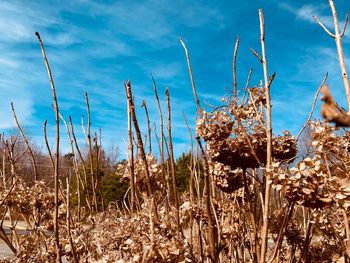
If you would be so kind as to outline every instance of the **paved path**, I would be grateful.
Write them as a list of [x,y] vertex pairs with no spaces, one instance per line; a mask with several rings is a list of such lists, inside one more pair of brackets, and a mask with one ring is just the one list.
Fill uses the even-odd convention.
[[13,256],[13,253],[9,247],[0,239],[0,259],[4,259],[4,258]]
[[[0,260],[8,257],[12,257],[14,254],[5,242],[0,238]],[[16,233],[19,235],[23,235],[27,233],[28,233],[27,228],[28,224],[24,221],[19,221],[16,226]],[[5,220],[3,224],[3,226],[5,233],[9,235],[11,232],[10,226],[11,227],[10,221],[6,220]],[[62,262],[64,263],[68,263],[68,262],[64,256],[62,259]]]
[[[0,240],[0,259],[4,259],[2,258],[13,256],[13,253],[6,243],[1,239]],[[22,235],[27,233],[27,223],[24,221],[19,221],[16,226],[16,228],[15,228],[18,235]],[[11,226],[10,221],[6,220],[3,222],[3,226],[4,230],[7,235],[11,234],[11,230],[10,228]]]

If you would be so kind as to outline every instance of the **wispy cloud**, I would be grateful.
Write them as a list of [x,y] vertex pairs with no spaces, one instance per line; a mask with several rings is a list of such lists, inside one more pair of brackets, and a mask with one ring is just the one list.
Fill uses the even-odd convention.
[[[232,47],[237,32],[241,35],[238,79],[243,86],[252,61],[256,62],[247,48],[259,45],[257,10],[261,3],[237,4],[233,6],[228,0],[217,3],[205,1],[159,1],[155,0],[137,1],[101,1],[83,0],[66,2],[56,1],[4,1],[0,2],[0,95],[0,129],[8,130],[14,127],[9,101],[15,102],[17,114],[23,125],[33,138],[42,141],[42,121],[48,119],[49,139],[53,138],[54,130],[53,112],[50,108],[52,101],[48,77],[34,32],[39,31],[44,42],[56,85],[61,110],[64,117],[72,116],[79,140],[84,143],[81,127],[81,116],[86,114],[84,91],[89,93],[92,115],[92,123],[95,131],[102,127],[104,143],[117,142],[124,149],[123,139],[126,135],[126,103],[123,82],[131,78],[135,99],[137,112],[143,134],[147,131],[144,112],[140,105],[143,99],[147,102],[152,123],[158,123],[159,117],[150,76],[152,72],[157,82],[163,111],[166,116],[165,87],[169,86],[172,105],[173,137],[179,152],[186,148],[189,138],[182,114],[184,112],[193,129],[196,110],[188,74],[186,60],[178,38],[181,34],[188,44],[199,98],[211,104],[220,104],[222,96],[228,92],[225,86],[232,86]],[[274,41],[275,49],[269,50],[269,61],[274,61],[285,73],[276,72],[280,81],[273,94],[276,127],[283,126],[287,120],[292,119],[286,126],[295,130],[304,112],[308,112],[309,99],[313,94],[313,85],[317,86],[325,71],[339,74],[335,49],[327,49],[326,44],[310,39],[307,43],[302,39],[289,39],[288,52],[278,52],[285,48],[286,39]],[[289,0],[279,5],[282,15],[272,9],[273,17],[266,11],[267,26],[272,17],[283,23],[286,11],[300,21],[313,22],[312,15],[316,15],[332,29],[332,21],[327,5],[303,5]],[[254,69],[251,85],[256,85],[261,77],[260,70]],[[293,111],[288,103],[291,99],[296,100],[297,110]],[[276,26],[268,29],[270,34],[277,34]],[[297,32],[298,28],[285,28],[285,32]],[[252,32],[252,23],[256,23],[256,33]],[[308,88],[305,96],[301,94],[304,87]],[[287,113],[281,117],[278,112]]]
[[[306,4],[299,7],[298,7],[294,4],[286,2],[283,2],[279,4],[280,8],[289,12],[293,13],[296,17],[297,19],[310,22],[315,24],[314,16],[318,18],[331,32],[333,32],[334,24],[333,15],[332,17],[330,9],[328,5],[322,3],[317,5],[313,4]],[[340,18],[339,19],[339,24],[340,28],[344,25],[345,21],[344,19]],[[349,32],[346,32],[346,36],[349,36]],[[326,16],[325,13],[329,13]]]

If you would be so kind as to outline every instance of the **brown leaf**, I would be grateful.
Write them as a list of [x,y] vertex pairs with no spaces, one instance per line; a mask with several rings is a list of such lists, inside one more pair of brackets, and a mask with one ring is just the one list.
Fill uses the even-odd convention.
[[323,87],[322,91],[323,95],[324,95],[322,99],[324,102],[323,106],[322,104],[321,114],[323,118],[330,122],[334,122],[336,127],[350,127],[350,115],[336,103],[330,93],[327,85]]

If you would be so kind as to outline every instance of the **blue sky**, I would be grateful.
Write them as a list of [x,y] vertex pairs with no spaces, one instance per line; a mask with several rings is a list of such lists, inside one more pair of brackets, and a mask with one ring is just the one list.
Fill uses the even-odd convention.
[[[14,123],[10,109],[10,101],[14,102],[17,114],[27,134],[39,144],[43,145],[42,123],[47,119],[50,142],[54,144],[54,114],[50,108],[52,101],[49,83],[39,46],[34,33],[39,31],[44,43],[55,81],[62,115],[66,118],[71,114],[79,140],[84,143],[81,127],[81,115],[85,113],[85,90],[89,94],[92,113],[92,130],[102,129],[104,146],[118,145],[123,157],[127,139],[126,102],[123,82],[130,78],[134,92],[137,112],[144,134],[146,126],[144,110],[140,107],[142,100],[146,100],[152,121],[158,123],[158,114],[150,74],[154,74],[165,114],[165,86],[169,87],[172,100],[173,133],[176,155],[189,149],[189,140],[182,114],[183,110],[194,127],[196,108],[192,94],[185,56],[178,36],[183,37],[190,53],[197,90],[200,100],[219,105],[221,97],[232,91],[232,56],[235,39],[239,35],[241,40],[238,56],[238,87],[244,87],[250,67],[254,68],[251,85],[258,85],[263,76],[261,66],[248,48],[253,48],[260,52],[258,8],[262,7],[265,15],[266,43],[269,74],[278,72],[272,86],[273,126],[275,135],[288,128],[295,135],[307,118],[314,94],[327,71],[329,75],[328,82],[331,90],[341,105],[345,105],[344,93],[334,40],[329,37],[312,19],[312,15],[316,15],[333,31],[332,18],[327,1],[277,1],[273,0],[239,1],[166,1],[83,1],[0,1],[0,106],[0,131],[8,134],[13,131]],[[349,2],[335,1],[341,26],[350,7]],[[345,56],[350,57],[349,30],[343,40]],[[62,150],[68,149],[66,135],[62,129]]]

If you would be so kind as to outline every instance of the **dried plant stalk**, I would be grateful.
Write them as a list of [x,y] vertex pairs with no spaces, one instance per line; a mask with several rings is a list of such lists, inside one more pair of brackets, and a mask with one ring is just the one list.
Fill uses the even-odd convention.
[[[193,151],[193,137],[186,117],[184,112],[183,111],[183,115],[184,121],[185,121],[189,136],[190,136],[190,162],[189,166],[190,172],[190,179],[189,188],[190,200],[193,205],[195,202],[193,190],[194,174],[195,170],[194,163],[195,163]],[[193,243],[193,214],[191,211],[190,216],[190,241],[192,245]]]
[[209,168],[208,161],[199,137],[197,137],[198,146],[199,146],[202,154],[203,164],[203,170],[205,183],[204,186],[204,192],[203,197],[205,201],[205,208],[208,220],[208,229],[209,249],[210,257],[212,262],[217,262],[218,260],[218,256],[216,252],[217,242],[217,230],[213,221],[213,214],[211,208],[211,198],[210,187]]
[[349,79],[346,66],[344,54],[342,44],[342,39],[346,31],[348,20],[348,14],[346,17],[345,23],[342,32],[339,31],[339,26],[338,17],[335,6],[333,0],[329,0],[330,9],[331,9],[333,17],[335,33],[331,33],[325,25],[315,16],[313,16],[313,17],[317,23],[321,26],[328,35],[334,39],[336,43],[339,61],[341,71],[342,75],[342,78],[345,90],[348,107],[349,112],[350,110],[350,88]]
[[[104,198],[101,190],[99,178],[99,172],[101,152],[101,139],[100,142],[100,143],[96,132],[95,131],[94,138],[94,142],[95,154],[96,162],[95,171],[96,177],[95,184],[94,186],[97,191],[98,189],[99,196],[100,194],[101,206],[101,210],[103,213],[104,209]],[[100,138],[101,138],[101,129],[99,129],[100,134]]]
[[[270,82],[268,76],[266,56],[265,49],[265,34],[264,21],[263,10],[259,8],[260,32],[260,37],[262,53],[262,63],[264,75],[265,88],[266,104],[266,124],[267,148],[267,152],[266,169],[270,168],[272,161],[272,131],[271,110],[270,87]],[[261,231],[261,240],[262,238],[261,251],[260,262],[265,262],[267,246],[268,238],[268,218],[269,208],[270,194],[271,178],[271,174],[267,169],[266,174],[265,195],[264,199],[263,220],[263,225]]]
[[148,128],[148,132],[149,148],[149,152],[151,155],[152,151],[152,145],[151,132],[151,128],[149,116],[147,107],[146,102],[144,99],[142,102],[142,107],[144,107],[146,115],[147,122]]
[[194,95],[195,101],[197,105],[198,109],[199,112],[201,108],[200,103],[198,98],[194,81],[192,70],[190,59],[187,48],[181,37],[180,38],[180,42],[182,45],[184,49],[186,57],[189,73],[191,82],[192,90]]
[[83,157],[78,144],[77,141],[74,130],[74,128],[71,116],[69,116],[71,131],[75,146],[78,153],[78,155],[83,167],[84,180],[86,191],[86,200],[88,207],[90,215],[91,215],[92,211],[92,206],[90,197],[90,193],[88,188],[87,173],[86,165]]
[[313,115],[314,110],[318,96],[318,95],[320,92],[327,79],[328,75],[328,73],[326,73],[326,74],[318,89],[315,94],[311,109],[311,110],[307,119],[300,131],[298,133],[296,137],[296,141],[298,141],[302,133],[307,126],[310,122],[311,119]]
[[233,91],[235,101],[237,98],[237,74],[236,70],[237,64],[237,55],[239,46],[240,38],[238,37],[237,36],[234,49],[233,58],[233,86],[234,90]]
[[285,213],[283,220],[282,225],[280,229],[276,244],[272,255],[270,261],[269,259],[269,263],[271,263],[276,259],[278,262],[280,250],[283,240],[286,226],[287,226],[288,221],[291,216],[293,211],[294,205],[293,203],[289,203],[286,208]]
[[[98,212],[98,208],[96,190],[95,183],[94,166],[92,154],[91,132],[91,117],[89,100],[87,92],[85,92],[86,105],[87,109],[88,119],[87,128],[87,132],[85,131],[84,124],[82,123],[82,126],[84,133],[88,146],[88,154],[90,165],[91,186],[92,188],[92,200],[93,204],[95,207],[95,211]],[[82,122],[83,122],[83,118],[82,116]]]
[[165,172],[165,167],[164,140],[164,135],[163,116],[161,106],[158,94],[156,83],[152,75],[153,88],[157,102],[157,103],[159,115],[160,137],[160,156],[162,167],[162,176],[164,184],[166,187],[166,195],[167,201],[165,204],[165,208],[167,212],[169,208],[168,205],[168,201],[170,194],[170,188],[169,181]]
[[175,163],[173,150],[173,146],[171,130],[171,108],[170,97],[168,88],[166,88],[167,109],[168,111],[168,134],[169,146],[170,160],[170,164],[172,179],[172,187],[174,200],[175,210],[175,214],[177,226],[177,230],[180,231],[180,227],[179,206],[179,202],[177,189],[177,185],[175,173]]
[[81,200],[80,184],[82,187],[84,191],[85,189],[85,187],[83,181],[79,172],[79,170],[77,158],[74,150],[72,136],[71,138],[71,133],[69,129],[69,127],[67,123],[61,114],[59,114],[60,117],[66,128],[66,130],[69,142],[71,152],[73,159],[73,170],[76,177],[77,182],[77,186],[78,210],[78,221],[80,221],[81,213]]
[[346,237],[344,240],[345,251],[346,251],[348,257],[350,257],[350,230],[348,217],[347,213],[345,209],[342,209],[342,213],[344,220],[345,229]]
[[41,49],[45,64],[49,78],[51,87],[54,104],[55,113],[56,129],[56,154],[54,171],[55,191],[55,198],[54,221],[54,234],[56,254],[56,260],[61,263],[61,250],[59,240],[59,235],[58,212],[58,193],[59,181],[58,183],[59,175],[59,144],[60,140],[59,127],[59,111],[58,104],[55,87],[54,82],[49,64],[47,59],[45,50],[42,41],[38,32],[35,32],[38,39]]
[[135,111],[130,81],[123,85],[125,85],[126,92],[132,118],[137,138],[138,146],[139,151],[140,149],[140,155],[144,165],[147,184],[147,194],[148,196],[151,200],[153,204],[155,220],[158,221],[158,216],[157,207],[155,204],[154,196],[153,194],[153,190],[151,186],[150,179],[149,169],[147,160],[143,145],[142,138],[137,119]]
[[52,154],[50,146],[48,141],[47,134],[47,120],[45,120],[44,123],[43,127],[44,137],[45,142],[48,152],[49,157],[51,162],[52,167],[54,170],[55,164]]
[[135,181],[134,162],[134,157],[132,133],[131,120],[130,104],[128,100],[127,106],[128,124],[128,141],[129,155],[129,159],[130,179],[130,195],[131,193],[130,202],[130,208],[131,212],[134,212],[135,202]]
[[76,252],[71,232],[71,225],[70,206],[70,186],[69,179],[67,176],[66,181],[66,220],[67,230],[69,238],[69,242],[70,244],[74,262],[77,263],[79,262]]
[[247,79],[246,84],[244,91],[244,92],[241,104],[243,105],[245,101],[246,94],[247,94],[250,82],[251,77],[253,70],[254,69],[250,68]]
[[15,121],[22,138],[25,143],[29,153],[33,167],[34,178],[36,182],[38,180],[38,176],[36,160],[35,158],[32,150],[27,139],[26,138],[19,122],[16,115],[13,103],[11,101],[11,107]]

